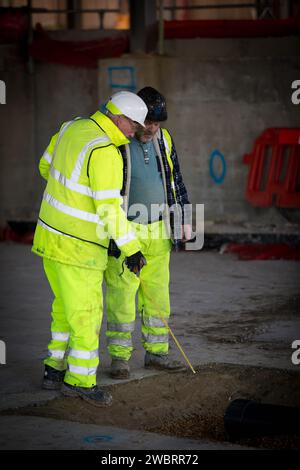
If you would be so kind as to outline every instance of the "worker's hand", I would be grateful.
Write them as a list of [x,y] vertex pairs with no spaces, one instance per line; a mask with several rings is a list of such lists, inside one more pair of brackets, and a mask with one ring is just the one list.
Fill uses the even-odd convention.
[[112,256],[118,259],[120,256],[121,255],[121,251],[117,246],[114,240],[112,239],[110,239],[110,241],[108,249],[108,256]]
[[143,254],[139,251],[128,257],[126,257],[125,262],[129,270],[137,275],[139,273],[143,266],[147,264]]
[[190,240],[191,240],[192,232],[192,226],[190,224],[186,224],[181,226],[181,241],[184,243]]

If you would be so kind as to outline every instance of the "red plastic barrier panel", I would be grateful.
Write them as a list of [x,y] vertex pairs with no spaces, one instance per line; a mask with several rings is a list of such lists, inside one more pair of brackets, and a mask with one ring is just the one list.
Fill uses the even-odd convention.
[[224,252],[227,253],[234,253],[238,255],[239,259],[244,260],[281,260],[279,259],[300,261],[300,250],[297,248],[284,243],[280,243],[264,244],[261,243],[247,244],[229,243],[226,248]]
[[268,128],[256,139],[252,153],[244,155],[243,162],[249,165],[249,171],[246,192],[246,198],[252,205],[260,207],[269,207],[273,205],[283,208],[300,208],[300,128]]

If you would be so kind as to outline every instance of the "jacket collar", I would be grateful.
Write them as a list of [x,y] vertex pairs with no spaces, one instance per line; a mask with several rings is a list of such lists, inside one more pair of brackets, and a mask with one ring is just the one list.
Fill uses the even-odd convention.
[[105,115],[99,111],[95,112],[92,116],[91,114],[91,119],[93,119],[101,128],[105,133],[117,147],[128,143],[129,141],[126,137],[121,131],[113,122],[112,120]]

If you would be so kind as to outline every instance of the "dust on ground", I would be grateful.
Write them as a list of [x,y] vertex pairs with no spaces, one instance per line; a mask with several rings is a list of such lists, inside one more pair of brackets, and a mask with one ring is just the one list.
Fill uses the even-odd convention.
[[[195,376],[189,371],[173,374],[167,373],[125,383],[119,382],[115,385],[104,387],[113,394],[113,405],[108,408],[96,408],[80,399],[66,398],[58,398],[42,406],[33,406],[7,411],[4,414],[33,415],[86,423],[116,426],[120,428],[148,431],[175,436],[196,439],[208,439],[222,442],[228,440],[224,428],[223,417],[230,402],[237,398],[251,399],[264,403],[292,406],[300,406],[300,373],[291,371],[225,364],[209,364],[198,368]],[[277,436],[279,437],[252,439],[242,439],[239,443],[251,446],[267,448],[300,448],[300,437]]]

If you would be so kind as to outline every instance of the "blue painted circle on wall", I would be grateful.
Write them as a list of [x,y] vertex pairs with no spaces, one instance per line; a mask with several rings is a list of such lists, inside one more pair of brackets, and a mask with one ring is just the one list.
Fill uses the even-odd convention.
[[[210,156],[209,165],[209,170],[211,178],[213,179],[216,184],[220,184],[224,181],[226,174],[227,167],[224,155],[218,150],[214,150],[211,154]],[[214,169],[214,161],[217,157],[221,160],[222,166],[222,171],[220,175],[216,175]]]

